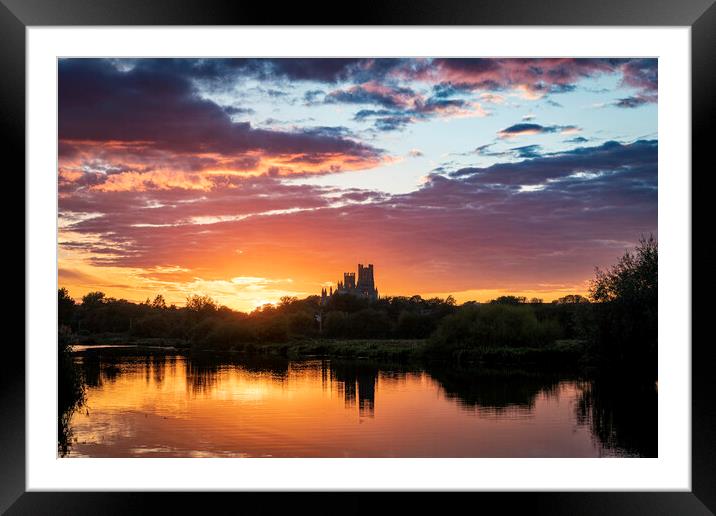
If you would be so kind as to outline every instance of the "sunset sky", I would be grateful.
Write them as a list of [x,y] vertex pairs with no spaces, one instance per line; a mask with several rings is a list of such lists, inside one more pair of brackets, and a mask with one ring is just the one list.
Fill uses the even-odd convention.
[[657,59],[419,59],[68,59],[59,61],[59,282],[76,298],[98,289],[110,296],[138,301],[163,293],[167,301],[182,305],[188,294],[208,294],[222,304],[245,312],[286,295],[302,297],[318,293],[361,263],[373,263],[380,295],[454,296],[458,301],[489,299],[506,293],[551,299],[570,293],[585,293],[596,266],[609,266],[643,234],[657,234]]

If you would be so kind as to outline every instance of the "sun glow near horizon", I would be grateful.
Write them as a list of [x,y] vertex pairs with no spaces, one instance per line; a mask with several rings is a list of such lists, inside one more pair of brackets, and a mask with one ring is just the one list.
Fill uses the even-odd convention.
[[[336,288],[337,282],[326,281],[303,285],[304,289],[291,288],[295,282],[290,278],[268,278],[248,276],[207,280],[196,277],[186,282],[157,278],[157,276],[190,272],[180,267],[168,267],[154,271],[156,276],[152,279],[146,277],[147,271],[137,269],[131,271],[120,268],[100,268],[85,267],[81,269],[61,269],[59,287],[68,289],[69,295],[79,302],[83,296],[91,292],[101,291],[108,297],[140,303],[161,294],[167,303],[182,307],[190,296],[208,296],[219,304],[237,311],[250,312],[265,305],[276,305],[285,297],[305,298],[319,295],[322,288]],[[587,296],[588,282],[572,285],[544,285],[536,289],[497,289],[474,289],[436,292],[432,291],[382,291],[379,280],[376,285],[383,297],[410,297],[418,295],[425,299],[452,297],[459,305],[469,301],[488,302],[501,296],[513,295],[531,300],[535,298],[547,303],[567,295],[576,294]],[[137,285],[112,283],[113,278],[125,281],[136,277]],[[380,280],[379,266],[376,270]],[[95,274],[103,274],[101,278]]]

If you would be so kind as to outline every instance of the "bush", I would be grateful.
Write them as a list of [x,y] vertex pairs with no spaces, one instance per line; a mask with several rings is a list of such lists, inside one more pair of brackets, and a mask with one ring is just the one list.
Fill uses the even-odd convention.
[[168,336],[171,330],[171,326],[168,320],[160,314],[156,313],[153,313],[138,320],[132,327],[132,334],[141,337],[164,337]]
[[277,315],[272,317],[263,319],[258,323],[257,332],[258,339],[262,342],[283,342],[287,340],[289,335],[287,318],[282,315]]
[[340,338],[348,335],[349,331],[349,325],[348,314],[340,311],[333,311],[325,314],[323,325],[323,330],[326,336],[332,338]]
[[246,344],[254,340],[255,336],[248,326],[244,321],[222,320],[214,321],[211,328],[202,341],[203,347],[211,349],[218,349],[223,350],[244,348]]
[[349,336],[353,338],[366,338],[371,339],[388,337],[391,332],[391,323],[386,313],[370,308],[366,308],[351,315],[349,321],[351,332]]
[[218,324],[219,320],[217,319],[204,319],[191,327],[189,334],[189,338],[194,345],[203,344],[210,332],[212,332],[215,326]]
[[538,321],[531,306],[502,304],[490,304],[488,305],[467,305],[460,308],[455,314],[445,317],[431,337],[428,344],[428,352],[443,353],[451,353],[457,350],[464,349],[507,347],[544,347],[560,337],[560,327],[554,320]]
[[317,323],[315,319],[311,314],[304,312],[298,312],[293,314],[289,318],[289,331],[292,336],[301,336],[305,337],[310,336],[314,336],[317,332]]
[[417,338],[426,338],[435,330],[435,325],[430,317],[425,315],[405,310],[403,310],[399,315],[396,328],[397,337],[410,339]]

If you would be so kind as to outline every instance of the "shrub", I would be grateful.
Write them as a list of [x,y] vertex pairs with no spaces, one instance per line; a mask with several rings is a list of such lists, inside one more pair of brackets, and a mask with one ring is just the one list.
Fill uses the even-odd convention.
[[202,341],[203,347],[214,349],[220,349],[243,348],[245,344],[253,340],[254,336],[247,324],[243,321],[229,320],[214,321],[214,323],[211,328]]
[[371,308],[367,308],[350,315],[349,322],[351,330],[350,336],[356,338],[366,338],[370,339],[387,337],[391,332],[391,324],[385,312],[379,311]]
[[451,353],[460,349],[511,347],[541,347],[551,343],[560,336],[560,327],[554,320],[538,321],[531,306],[502,304],[489,304],[487,305],[467,305],[460,308],[455,314],[445,317],[440,323],[428,342],[428,352]]
[[263,319],[258,323],[257,332],[258,339],[263,342],[282,342],[288,340],[288,322],[286,317],[282,315],[276,315],[272,317]]
[[349,327],[348,314],[340,311],[333,311],[326,314],[324,318],[323,329],[326,336],[333,338],[339,338],[348,335]]
[[433,321],[429,316],[410,311],[404,310],[399,315],[396,328],[397,337],[410,339],[415,338],[425,338],[429,336],[435,328]]
[[289,330],[291,335],[296,336],[314,336],[317,332],[317,323],[313,315],[306,312],[299,312],[292,314],[289,318]]

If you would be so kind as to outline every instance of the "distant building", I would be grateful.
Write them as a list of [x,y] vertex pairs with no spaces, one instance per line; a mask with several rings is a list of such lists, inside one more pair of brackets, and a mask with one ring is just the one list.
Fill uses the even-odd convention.
[[374,274],[374,267],[372,263],[365,266],[362,264],[358,264],[358,277],[356,282],[356,273],[352,272],[345,272],[343,281],[339,281],[335,290],[331,286],[328,291],[323,287],[321,294],[321,304],[325,304],[330,296],[338,294],[347,294],[372,300],[378,300],[378,291],[375,287]]

